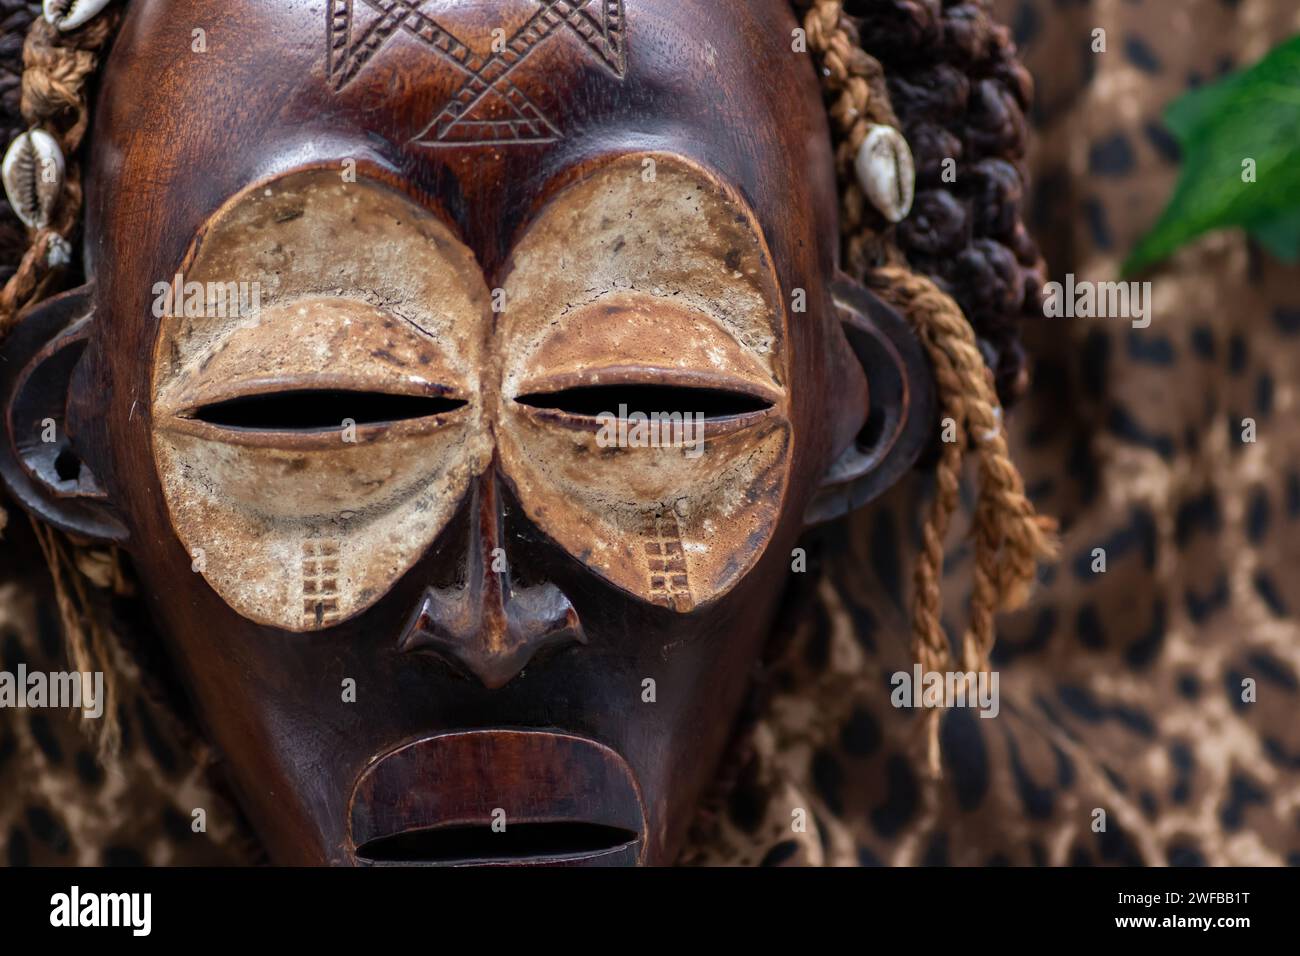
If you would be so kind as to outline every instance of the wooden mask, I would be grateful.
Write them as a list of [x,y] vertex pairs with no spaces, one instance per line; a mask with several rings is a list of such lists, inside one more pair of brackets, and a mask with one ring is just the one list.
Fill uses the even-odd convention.
[[[43,521],[129,550],[177,670],[274,860],[290,863],[671,863],[731,731],[803,529],[867,502],[908,470],[931,433],[932,387],[917,341],[899,316],[837,272],[837,203],[828,129],[811,58],[790,48],[794,17],[783,0],[330,0],[326,2],[133,0],[106,66],[87,165],[86,285],[33,309],[3,350],[7,445],[0,470],[12,494]],[[47,418],[57,421],[58,442],[40,440]]]

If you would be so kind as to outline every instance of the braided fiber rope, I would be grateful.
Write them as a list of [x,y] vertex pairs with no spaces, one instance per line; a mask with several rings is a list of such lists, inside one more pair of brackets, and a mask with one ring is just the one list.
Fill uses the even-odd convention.
[[958,501],[957,488],[967,448],[974,450],[979,486],[975,510],[975,585],[970,604],[971,623],[962,643],[962,670],[986,669],[994,641],[993,618],[997,611],[1020,608],[1028,597],[1040,560],[1055,558],[1054,521],[1037,513],[1025,495],[1023,481],[1010,456],[990,372],[976,344],[973,331],[954,301],[927,278],[900,267],[883,267],[868,276],[877,294],[907,315],[921,339],[935,372],[942,415],[954,423],[957,440],[946,441],[936,472],[937,492],[924,535],[925,543],[916,574],[914,625],[916,638],[934,657],[949,647],[938,625],[939,605],[938,580],[942,572],[942,539]]
[[[797,4],[805,8],[803,23],[810,47],[819,57],[821,79],[835,131],[845,265],[906,317],[924,346],[933,369],[942,418],[955,433],[943,442],[935,469],[935,490],[922,530],[922,545],[913,577],[912,654],[925,672],[961,671],[972,675],[990,668],[997,612],[1023,606],[1036,575],[1038,562],[1056,558],[1055,523],[1035,513],[1007,447],[997,386],[973,327],[957,302],[931,279],[910,269],[881,218],[872,216],[852,163],[872,124],[901,125],[891,105],[883,66],[860,46],[860,27],[845,11],[844,0],[814,0]],[[973,527],[975,560],[968,626],[962,638],[959,668],[941,622],[944,542],[958,505],[961,476],[969,453],[976,459],[978,488]],[[934,707],[923,722],[928,767],[934,775],[940,774],[939,726],[942,710]]]
[[854,171],[854,161],[873,124],[899,128],[900,124],[891,106],[883,66],[861,47],[856,26],[843,12],[842,3],[818,0],[808,8],[803,20],[809,48],[820,58],[820,74],[836,139],[835,158],[841,197],[841,232],[844,243],[844,257],[850,274],[861,276],[869,266],[888,258],[901,260],[901,256],[882,241],[878,225],[884,221],[874,212]]
[[[96,72],[102,54],[117,28],[119,13],[111,8],[73,32],[62,33],[26,4],[6,11],[5,26],[30,22],[22,50],[19,110],[26,129],[42,129],[56,139],[65,159],[64,181],[53,220],[44,228],[27,230],[27,248],[0,290],[0,341],[8,335],[27,307],[43,299],[59,275],[51,255],[56,249],[67,250],[80,222],[83,197],[78,153],[89,125],[89,84]],[[71,664],[77,671],[103,673],[108,700],[115,699],[118,668],[113,664],[118,645],[107,622],[112,618],[102,607],[104,590],[122,594],[129,588],[120,571],[120,557],[115,550],[86,546],[32,518],[32,524],[50,574]],[[116,708],[108,706],[100,720],[82,720],[82,727],[95,739],[103,756],[116,752],[121,738]]]
[[[98,609],[98,601],[91,591],[91,585],[125,591],[125,583],[114,588],[114,582],[86,567],[86,563],[107,560],[114,575],[121,577],[117,551],[104,552],[97,549],[83,549],[70,539],[33,517],[30,521],[50,572],[58,611],[64,631],[70,663],[75,671],[82,673],[99,673],[103,675],[105,701],[117,701],[118,676],[120,669],[114,665],[115,654],[119,652],[116,640],[106,622],[107,616]],[[82,720],[81,725],[97,743],[101,755],[106,756],[117,752],[121,741],[121,732],[116,706],[105,706],[101,720]]]
[[51,263],[51,252],[58,246],[66,247],[80,220],[82,197],[80,166],[75,157],[89,125],[88,82],[98,67],[101,52],[115,32],[119,15],[111,9],[71,33],[62,33],[41,17],[36,18],[28,31],[23,51],[24,69],[21,84],[21,114],[30,129],[41,128],[56,139],[65,157],[65,179],[55,219],[46,227],[31,231],[30,243],[16,269],[0,291],[0,340],[7,335],[25,307],[41,298],[56,269]]
[[[22,49],[32,21],[41,16],[41,3],[28,0],[0,0],[0,149],[4,148],[26,130],[21,117]],[[27,231],[10,209],[5,194],[0,189],[0,287],[14,273],[16,264],[29,247]]]
[[[858,279],[876,265],[905,263],[931,278],[958,303],[973,328],[1004,405],[1010,407],[1028,389],[1028,363],[1019,336],[1026,321],[1042,321],[1042,290],[1047,268],[1025,226],[1028,126],[1025,116],[1033,101],[1033,81],[1019,60],[1009,29],[994,19],[987,0],[844,0],[839,6],[812,0],[795,0],[805,14],[815,6],[819,21],[871,53],[872,63],[839,56],[868,81],[884,74],[884,100],[897,118],[896,125],[883,110],[874,121],[894,126],[907,140],[915,165],[915,195],[910,214],[895,226],[849,189],[842,214],[847,234],[843,256],[846,272]],[[835,109],[835,58],[823,71],[829,109]],[[853,155],[842,146],[837,153],[843,187],[853,178],[844,162]],[[876,235],[854,239],[862,228]],[[843,126],[836,124],[837,140],[843,138]]]

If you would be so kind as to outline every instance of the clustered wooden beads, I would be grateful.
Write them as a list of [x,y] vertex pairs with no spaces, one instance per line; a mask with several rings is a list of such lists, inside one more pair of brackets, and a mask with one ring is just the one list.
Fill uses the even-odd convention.
[[[914,657],[926,671],[981,671],[989,669],[996,613],[1024,605],[1039,562],[1055,558],[1055,523],[1036,514],[1007,448],[1001,405],[1023,393],[1028,379],[1017,333],[1023,316],[1039,310],[1043,271],[1038,251],[1020,223],[1024,176],[1018,165],[1026,142],[1024,115],[1033,91],[1005,29],[992,24],[983,3],[930,0],[797,0],[813,51],[819,54],[823,84],[835,130],[841,187],[845,267],[906,315],[926,350],[933,369],[941,415],[954,423],[956,439],[942,443],[934,470],[936,490],[922,528],[922,546],[913,575],[912,624]],[[954,655],[941,622],[943,571],[947,532],[959,503],[961,478],[968,458],[975,464],[977,482],[973,530],[973,588],[959,653]],[[938,709],[923,721],[930,770],[940,773]]]
[[[1027,140],[1025,113],[1032,99],[1032,80],[1017,60],[1008,29],[994,22],[983,0],[794,0],[803,14],[810,47],[821,56],[822,79],[835,129],[841,178],[845,268],[858,278],[879,267],[907,263],[955,299],[974,328],[1003,404],[1013,403],[1027,387],[1026,357],[1018,339],[1023,320],[1040,314],[1045,265],[1022,220],[1026,178],[1022,163]],[[907,147],[914,169],[915,196],[904,213],[905,192],[889,190],[888,165],[864,155],[864,140],[877,125],[889,127]]]
[[1041,295],[1046,270],[1037,246],[1023,225],[1026,173],[1023,163],[1028,138],[1026,115],[1033,97],[1032,79],[1018,61],[1009,30],[994,21],[983,0],[863,0],[846,4],[850,14],[859,13],[861,41],[883,64],[892,104],[918,164],[915,210],[896,231],[897,244],[912,266],[932,278],[957,301],[975,329],[1004,404],[1018,399],[1027,386],[1026,358],[1019,341],[1023,321],[1042,316]]

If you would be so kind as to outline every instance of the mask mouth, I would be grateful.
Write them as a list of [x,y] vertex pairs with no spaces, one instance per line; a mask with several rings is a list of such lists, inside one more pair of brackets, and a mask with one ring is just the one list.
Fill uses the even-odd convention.
[[406,744],[379,757],[360,774],[351,801],[350,832],[354,861],[361,866],[601,866],[636,865],[644,855],[645,817],[637,784],[627,763],[610,748],[582,737],[555,732],[510,730],[481,730],[441,734]]
[[616,827],[573,821],[554,821],[517,824],[497,833],[485,826],[454,825],[405,831],[369,841],[356,849],[357,859],[375,865],[464,865],[588,861],[634,849],[640,838],[636,832]]

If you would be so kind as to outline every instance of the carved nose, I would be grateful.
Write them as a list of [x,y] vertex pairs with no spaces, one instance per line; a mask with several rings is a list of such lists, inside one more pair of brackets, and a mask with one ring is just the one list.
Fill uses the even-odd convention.
[[503,518],[499,489],[492,468],[474,483],[465,582],[458,588],[427,588],[398,646],[407,652],[430,651],[477,677],[488,689],[497,689],[508,683],[544,648],[585,640],[577,614],[567,597],[551,583],[525,588],[513,583],[506,554],[501,545]]

